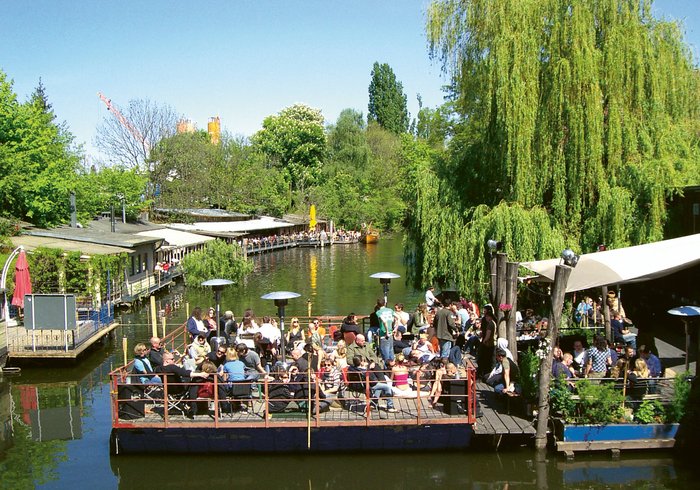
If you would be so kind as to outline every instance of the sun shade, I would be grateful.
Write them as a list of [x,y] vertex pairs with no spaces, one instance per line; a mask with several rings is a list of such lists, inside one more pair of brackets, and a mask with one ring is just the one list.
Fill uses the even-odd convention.
[[[567,285],[566,292],[572,292],[609,285],[639,282],[664,276],[700,263],[700,234],[688,236],[641,245],[581,255],[579,262],[572,272]],[[563,262],[560,258],[529,262],[522,262],[521,266],[537,273],[537,280],[554,281],[555,267]]]

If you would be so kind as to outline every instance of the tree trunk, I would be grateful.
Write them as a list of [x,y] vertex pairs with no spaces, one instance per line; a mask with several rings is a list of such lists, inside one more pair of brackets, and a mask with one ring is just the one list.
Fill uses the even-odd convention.
[[546,338],[548,343],[549,349],[541,363],[539,375],[538,412],[535,444],[536,448],[545,448],[547,444],[547,431],[549,416],[549,396],[552,366],[553,360],[553,351],[558,335],[558,328],[560,323],[566,288],[572,268],[565,265],[557,265],[555,275],[554,285],[551,297],[552,306],[552,310],[550,318],[550,328]]
[[516,323],[517,299],[517,275],[519,263],[514,262],[508,262],[506,266],[506,303],[510,304],[512,308],[507,315],[506,326],[506,337],[510,351],[512,352],[514,358],[514,362],[518,362]]
[[507,254],[503,253],[497,253],[497,290],[496,303],[493,305],[497,320],[497,338],[506,338],[506,322],[504,312],[500,311],[499,305],[506,303],[506,295],[507,285],[506,274]]

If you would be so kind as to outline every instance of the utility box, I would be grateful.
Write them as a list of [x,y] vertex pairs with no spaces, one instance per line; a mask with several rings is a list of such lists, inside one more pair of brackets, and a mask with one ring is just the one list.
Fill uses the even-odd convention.
[[66,330],[73,330],[77,327],[76,308],[76,300],[75,295],[53,294],[34,294],[30,295],[25,295],[25,309],[24,324],[26,329],[42,330],[55,329]]

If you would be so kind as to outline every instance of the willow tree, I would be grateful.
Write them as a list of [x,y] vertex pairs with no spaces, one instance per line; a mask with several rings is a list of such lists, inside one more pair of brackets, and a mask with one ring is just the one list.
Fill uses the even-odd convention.
[[[667,200],[686,184],[699,182],[699,77],[678,25],[653,18],[648,0],[445,0],[432,3],[428,9],[427,30],[431,55],[439,60],[452,79],[450,84],[459,121],[446,163],[434,167],[436,179],[451,179],[452,192],[441,192],[421,204],[460,217],[466,243],[472,243],[488,221],[492,230],[508,228],[506,223],[514,218],[540,224],[524,228],[521,240],[532,241],[544,233],[553,240],[544,248],[552,249],[559,241],[586,253],[600,242],[616,247],[663,239]],[[453,218],[428,223],[415,212],[413,228],[422,232],[431,229],[435,235],[449,235],[455,224]],[[511,256],[519,260],[540,258],[546,249],[520,249],[510,242],[512,235],[502,237]],[[445,255],[442,243],[423,244],[423,262]],[[456,249],[445,262],[460,268]],[[543,212],[548,214],[549,224],[537,220]],[[448,277],[448,269],[439,269],[434,273]],[[469,222],[478,213],[480,225]]]

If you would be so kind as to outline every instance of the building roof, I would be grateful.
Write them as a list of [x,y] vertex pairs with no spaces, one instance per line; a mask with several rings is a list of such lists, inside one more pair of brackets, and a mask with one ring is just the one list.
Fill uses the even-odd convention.
[[26,230],[25,234],[30,236],[69,240],[123,248],[132,249],[143,245],[156,244],[156,248],[159,246],[162,239],[132,234],[116,233],[107,232],[93,229],[79,228],[56,228],[51,230],[43,229],[36,229]]
[[[639,282],[664,276],[700,263],[700,233],[689,236],[629,247],[581,255],[577,265],[572,271],[567,284],[566,292],[571,292],[609,285]],[[559,258],[530,262],[525,262],[520,265],[537,273],[544,281],[554,281],[556,266],[562,262]]]
[[256,219],[241,221],[207,222],[199,222],[191,224],[175,223],[168,225],[171,228],[181,230],[206,234],[211,232],[213,234],[219,234],[223,233],[228,234],[235,233],[239,235],[252,232],[266,230],[275,230],[287,228],[295,226],[295,224],[284,220],[271,217],[261,217]]
[[133,249],[120,247],[68,240],[57,238],[26,235],[16,236],[9,238],[15,247],[22,245],[29,251],[35,250],[40,247],[61,249],[66,252],[78,251],[85,255],[114,255],[122,253],[129,253]]
[[190,216],[194,218],[201,217],[199,218],[226,220],[239,220],[249,218],[250,215],[221,209],[191,208],[180,209],[170,208],[156,208],[152,211],[157,214],[170,215],[183,215]]
[[169,228],[157,228],[159,229],[147,230],[136,233],[141,236],[146,236],[156,238],[160,238],[164,240],[164,245],[172,247],[186,247],[201,244],[214,239],[213,237],[197,234]]

